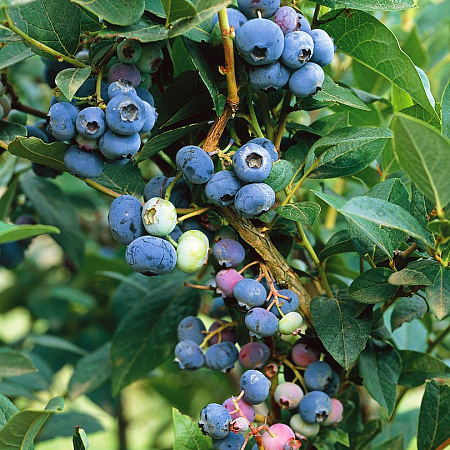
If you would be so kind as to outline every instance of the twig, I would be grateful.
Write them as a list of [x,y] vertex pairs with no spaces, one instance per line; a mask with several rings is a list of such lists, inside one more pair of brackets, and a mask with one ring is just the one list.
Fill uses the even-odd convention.
[[114,198],[120,197],[123,194],[120,194],[112,190],[107,188],[96,182],[91,179],[84,179],[84,181],[87,185],[104,194]]

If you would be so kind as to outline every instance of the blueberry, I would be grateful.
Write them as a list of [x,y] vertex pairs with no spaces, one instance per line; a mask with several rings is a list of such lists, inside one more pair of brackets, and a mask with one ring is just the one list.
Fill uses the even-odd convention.
[[[266,277],[264,276],[259,280],[264,287],[266,291],[267,295],[269,295],[270,291],[270,285]],[[276,282],[272,280],[272,283],[274,287],[278,292],[279,288],[279,287]]]
[[213,446],[215,450],[240,450],[245,441],[245,437],[241,434],[236,434],[231,432],[223,439],[213,439]]
[[268,151],[256,144],[252,143],[247,143],[236,151],[233,157],[233,166],[237,176],[244,182],[255,183],[264,181],[268,176],[271,170],[272,164],[272,159]]
[[142,209],[142,219],[145,229],[150,235],[157,236],[164,236],[170,233],[175,228],[177,217],[176,209],[172,203],[159,197],[153,197],[146,202]]
[[292,409],[297,408],[300,402],[304,395],[303,391],[297,384],[290,382],[281,382],[276,388],[274,394],[274,398],[280,407],[284,409]]
[[278,325],[278,329],[281,334],[285,335],[298,334],[303,320],[301,315],[295,311],[291,311],[283,316],[279,321]]
[[285,296],[286,298],[278,297],[278,308],[275,303],[269,310],[277,316],[275,317],[281,318],[281,315],[278,309],[279,308],[284,315],[297,310],[299,306],[299,299],[297,295],[293,291],[286,289],[278,290],[278,294]]
[[314,437],[320,432],[320,426],[317,422],[312,424],[304,421],[299,414],[295,414],[295,415],[291,417],[289,424],[293,431],[300,436],[301,439],[310,439]]
[[131,135],[139,132],[144,125],[147,119],[147,111],[142,101],[139,97],[127,94],[121,94],[119,93],[109,101],[106,110],[106,121],[110,129],[114,132],[123,135]]
[[117,95],[120,94],[137,95],[137,92],[133,85],[130,81],[123,79],[119,79],[119,80],[114,82],[109,85],[108,89],[108,93],[109,99],[111,99]]
[[3,266],[9,269],[16,267],[24,258],[24,247],[20,245],[20,243],[16,241],[11,242],[7,242],[0,245],[0,266]]
[[[238,405],[241,411],[247,419],[252,423],[255,419],[255,407],[251,404],[247,403],[242,397],[238,402]],[[229,411],[232,420],[242,416],[238,412],[234,412],[236,408],[232,398],[231,397],[225,400],[222,405]]]
[[159,176],[151,179],[146,185],[143,192],[144,200],[147,201],[153,197],[159,197],[164,198],[166,189],[173,179],[174,178],[168,178],[163,176]]
[[246,402],[254,405],[259,404],[265,401],[269,394],[270,386],[271,385],[269,379],[262,373],[256,370],[247,370],[241,377],[239,383],[239,387],[241,391],[244,390],[244,395],[243,397]]
[[303,397],[300,403],[299,408],[299,413],[301,417],[305,422],[310,423],[320,423],[324,421],[330,414],[332,410],[332,402],[329,396],[323,392],[319,391],[311,391]]
[[118,62],[111,67],[108,74],[108,83],[112,83],[121,79],[129,81],[135,87],[139,85],[141,81],[141,76],[140,72],[136,66],[132,64],[125,64],[121,62]]
[[[247,19],[242,12],[234,8],[227,8],[227,13],[229,25],[230,27],[234,27],[235,33],[246,21],[247,23]],[[212,27],[214,28],[219,21],[218,16],[218,14],[215,14],[212,19]]]
[[28,125],[26,126],[27,132],[27,136],[30,137],[36,137],[40,139],[45,143],[49,143],[49,140],[47,134],[40,128],[35,125]]
[[214,238],[214,242],[218,242],[223,239],[227,239],[236,240],[238,236],[236,232],[232,227],[228,226],[223,226],[215,233]]
[[113,160],[129,159],[137,153],[140,149],[141,141],[139,134],[137,133],[127,136],[114,133],[112,130],[108,129],[102,136],[99,141],[99,148],[101,153],[107,158]]
[[273,19],[276,24],[280,27],[284,35],[286,35],[291,32],[300,30],[302,31],[309,32],[311,29],[309,24],[305,17],[289,6],[281,6],[276,12]]
[[343,419],[343,406],[341,402],[337,399],[332,398],[331,400],[332,404],[332,408],[331,412],[327,418],[323,421],[323,425],[326,426],[335,425],[342,421]]
[[290,72],[288,68],[276,61],[270,64],[261,66],[251,66],[248,72],[249,82],[252,88],[256,90],[260,90],[269,92],[281,88],[287,84],[290,76]]
[[82,49],[75,54],[75,57],[78,61],[83,62],[86,64],[89,64],[89,50],[87,49]]
[[258,145],[262,147],[269,152],[273,162],[277,161],[279,158],[279,156],[275,146],[269,139],[262,137],[257,137],[259,138],[254,138],[247,142],[247,144],[253,143]]
[[[96,86],[97,78],[90,78],[85,81],[75,93],[75,97],[83,98],[95,95],[96,91]],[[109,100],[108,91],[108,85],[105,81],[101,81],[101,97],[107,104]]]
[[202,332],[207,331],[201,319],[197,317],[193,316],[187,316],[180,321],[177,328],[177,334],[178,340],[188,340],[193,341],[200,345],[203,341],[206,334]]
[[[150,74],[142,73],[141,71],[141,81],[138,87],[146,90],[150,88],[152,85],[152,78]],[[154,104],[151,105],[154,106]]]
[[205,357],[203,352],[197,343],[193,341],[187,340],[183,340],[178,343],[175,348],[175,357],[174,361],[178,363],[180,369],[192,370],[196,370],[202,367],[205,363]]
[[305,383],[310,391],[323,391],[327,389],[331,384],[333,380],[332,370],[329,364],[323,361],[317,361],[308,365],[305,371],[304,376]]
[[231,268],[229,269],[220,270],[216,275],[215,279],[217,288],[216,287],[216,292],[220,294],[224,297],[233,297],[233,289],[237,282],[243,279],[243,276],[234,269]]
[[97,177],[103,172],[104,162],[100,155],[96,153],[87,152],[79,148],[78,145],[71,145],[64,155],[64,163],[69,173],[76,175],[81,178],[93,178]]
[[[228,341],[236,344],[236,332],[234,327],[228,327],[223,330],[209,339],[209,344],[215,344],[219,342]],[[210,333],[215,331],[225,324],[230,322],[226,321],[214,321],[211,325],[208,331]]]
[[209,154],[199,147],[191,145],[182,148],[177,152],[176,159],[176,164],[178,168],[189,181],[194,184],[200,184],[207,183],[211,177],[214,171],[214,164]]
[[95,150],[99,149],[99,140],[97,139],[89,138],[84,136],[79,133],[78,132],[75,136],[75,140],[77,143],[79,148],[83,150],[91,152]]
[[[144,189],[144,200],[146,201],[150,198],[159,196],[160,197],[164,197],[168,186],[173,181],[174,177],[169,178],[161,176],[152,178],[147,184]],[[170,201],[174,204],[176,208],[188,208],[191,202],[191,195],[188,184],[183,180],[176,181],[176,183],[171,192]]]
[[251,0],[238,0],[238,7],[247,17],[252,18],[258,17],[258,11],[261,13],[262,17],[267,18],[272,16],[276,12],[280,5],[280,0],[257,0],[259,1]]
[[298,366],[302,367],[306,367],[310,364],[320,359],[320,350],[315,348],[304,342],[298,341],[297,342],[292,349],[292,359],[294,363]]
[[39,164],[39,163],[32,162],[31,166],[33,171],[37,176],[47,178],[56,178],[56,176],[58,176],[62,174],[63,173],[59,170]]
[[2,108],[3,112],[3,117],[9,116],[8,115],[11,109],[11,100],[8,95],[2,95],[0,98],[0,107]]
[[154,107],[155,106],[155,102],[153,97],[151,93],[148,90],[141,87],[137,87],[136,89],[136,93],[140,99],[148,103],[152,106]]
[[107,126],[106,127],[105,115],[104,111],[98,107],[87,107],[78,113],[76,120],[76,128],[79,133],[86,138],[97,139],[101,137],[105,133]]
[[265,302],[266,298],[266,292],[263,285],[259,282],[255,280],[251,279],[243,279],[237,283],[234,287],[233,292],[235,298],[240,306],[250,309],[254,307],[262,306]]
[[229,428],[230,428],[231,417],[229,413],[222,405],[215,403],[211,403],[202,409],[200,415],[200,419],[198,423],[202,433],[211,437],[214,439],[224,439],[230,432]]
[[137,40],[133,39],[126,39],[119,43],[117,50],[117,55],[120,62],[127,64],[132,64],[136,63],[139,59],[141,55],[141,45]]
[[146,119],[142,127],[139,132],[142,133],[149,133],[153,128],[155,124],[157,117],[157,113],[155,108],[149,103],[145,101],[141,101],[144,107],[146,115]]
[[272,188],[266,184],[262,183],[253,183],[244,186],[239,190],[235,198],[234,207],[239,215],[245,218],[252,218],[257,217],[268,211],[275,202],[275,194]]
[[228,311],[225,304],[223,297],[219,296],[214,298],[213,299],[208,313],[210,317],[219,319],[223,317],[228,315]]
[[208,256],[209,246],[209,241],[205,234],[197,230],[190,230],[183,233],[178,240],[177,255],[177,267],[182,271],[186,273],[192,273],[197,272],[200,268],[204,266]]
[[284,35],[278,25],[267,19],[260,18],[247,21],[236,33],[236,37],[235,41],[238,52],[250,65],[264,65],[272,63],[278,60],[283,52],[284,42]]
[[143,236],[136,239],[129,244],[126,251],[126,260],[129,266],[134,270],[147,275],[167,274],[176,266],[176,251],[171,243],[158,237],[150,236]]
[[238,358],[238,351],[233,343],[228,341],[224,341],[213,345],[208,348],[205,353],[205,364],[208,368],[219,371],[224,372],[230,371],[233,367]]
[[246,368],[251,369],[255,369],[263,367],[267,363],[270,358],[270,350],[268,346],[262,342],[250,342],[241,347],[239,355],[239,360],[242,365]]
[[162,51],[159,45],[153,43],[141,45],[142,49],[141,55],[136,64],[136,66],[142,74],[148,74],[156,72],[162,64],[164,56]]
[[277,332],[278,328],[278,320],[276,316],[271,312],[259,307],[251,308],[246,314],[245,319],[245,324],[249,331],[249,334],[258,338],[268,337],[273,335]]
[[28,117],[27,113],[13,109],[9,112],[8,117],[8,122],[17,123],[22,125],[26,125],[28,118]]
[[315,48],[313,39],[309,34],[303,31],[295,31],[286,35],[283,52],[281,58],[282,62],[291,69],[298,69],[311,59]]
[[324,73],[322,68],[318,65],[312,62],[306,62],[303,66],[292,73],[289,82],[289,89],[297,98],[304,98],[315,94],[321,89],[324,79]]
[[227,206],[231,205],[238,190],[242,187],[242,183],[235,173],[231,171],[224,170],[214,173],[205,186],[205,193],[208,199],[213,203],[219,206]]
[[332,381],[324,391],[327,394],[331,397],[333,397],[336,395],[340,388],[340,379],[337,373],[333,371],[332,374]]
[[169,233],[170,238],[174,240],[176,242],[178,242],[179,239],[183,233],[183,232],[179,226],[177,224],[174,229]]
[[238,241],[231,239],[222,239],[214,245],[213,250],[213,254],[215,258],[218,262],[220,266],[226,268],[235,267],[242,263],[245,257],[245,252],[244,248]]
[[314,52],[310,60],[315,63],[323,67],[331,63],[334,57],[334,43],[333,41],[326,31],[319,29],[314,29],[309,32],[314,42]]
[[50,107],[47,117],[48,119],[48,129],[55,138],[61,141],[69,140],[75,137],[76,127],[75,129],[75,124],[79,109],[70,103],[57,103]]
[[290,439],[295,439],[295,435],[291,428],[285,424],[279,423],[269,426],[268,432],[264,432],[262,436],[262,440],[265,450],[284,450],[285,446]]

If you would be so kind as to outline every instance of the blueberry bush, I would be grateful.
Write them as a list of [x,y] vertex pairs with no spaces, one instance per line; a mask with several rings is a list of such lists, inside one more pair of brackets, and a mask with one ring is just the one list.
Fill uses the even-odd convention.
[[450,446],[450,323],[450,185],[446,180],[450,171],[449,2],[434,0],[317,0],[313,1],[241,0],[1,0],[0,15],[0,449],[59,449],[292,450],[297,448],[324,450],[442,450]]

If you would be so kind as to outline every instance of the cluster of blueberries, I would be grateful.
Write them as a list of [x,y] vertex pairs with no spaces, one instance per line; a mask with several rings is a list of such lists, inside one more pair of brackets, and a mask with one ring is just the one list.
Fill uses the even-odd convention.
[[[316,93],[321,89],[324,79],[324,72],[322,68],[332,62],[334,56],[335,48],[332,38],[322,29],[312,29],[306,18],[291,6],[280,6],[280,0],[238,0],[238,9],[227,8],[229,24],[234,28],[236,47],[241,57],[250,65],[248,73],[250,85],[255,89],[264,91],[282,88],[287,85],[290,92],[300,99]],[[217,15],[213,20],[214,26],[218,21]]]
[[[69,172],[82,178],[95,178],[101,174],[105,163],[119,165],[126,164],[139,151],[141,144],[141,135],[149,133],[154,126],[157,116],[152,95],[147,91],[150,84],[150,75],[158,69],[163,60],[162,49],[156,44],[141,45],[137,40],[126,39],[117,46],[117,56],[107,72],[108,82],[102,80],[99,89],[101,99],[96,94],[97,78],[90,78],[84,82],[70,102],[57,88],[51,101],[47,119],[49,132],[57,141],[67,141],[73,144],[67,150],[64,157],[64,163]],[[51,67],[49,62],[45,67]]]

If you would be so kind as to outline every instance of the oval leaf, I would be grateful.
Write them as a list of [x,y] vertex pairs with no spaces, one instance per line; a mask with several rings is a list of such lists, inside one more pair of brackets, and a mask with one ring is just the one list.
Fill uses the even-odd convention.
[[21,375],[28,373],[32,373],[37,371],[37,369],[34,365],[30,358],[26,355],[18,351],[0,351],[0,377],[9,377]]
[[26,239],[45,234],[53,233],[60,234],[60,230],[54,226],[42,225],[11,225],[4,222],[0,221],[0,244],[2,243],[21,240]]
[[389,276],[394,273],[391,269],[385,268],[373,268],[363,273],[356,278],[349,287],[349,296],[354,300],[366,304],[373,304],[385,301],[391,298],[396,294],[398,287],[388,283]]
[[433,260],[416,260],[408,264],[407,267],[393,274],[389,278],[389,283],[396,286],[411,285],[434,285],[437,276],[440,268],[440,264]]
[[174,432],[175,439],[174,444],[174,448],[180,450],[211,450],[212,448],[211,440],[208,436],[204,436],[201,431],[196,422],[188,416],[180,413],[176,408],[172,408],[172,412]]
[[277,207],[275,210],[279,215],[287,219],[311,226],[312,227],[315,221],[319,215],[321,209],[319,204],[314,202],[303,202],[301,203],[295,203]]
[[426,286],[425,291],[426,297],[429,304],[430,308],[439,320],[441,320],[448,316],[450,312],[450,270],[447,268],[440,267],[436,278],[432,286]]
[[287,161],[288,160],[279,159],[272,164],[271,172],[264,182],[270,186],[275,192],[279,192],[286,188],[291,180],[294,174],[294,168],[291,162]]
[[393,331],[401,326],[404,322],[410,322],[416,318],[420,318],[428,311],[428,306],[425,300],[415,294],[412,298],[401,298],[396,301],[394,309],[391,316],[391,327]]
[[56,76],[55,81],[56,84],[67,99],[71,101],[76,92],[79,88],[89,76],[91,72],[90,66],[85,68],[71,68],[60,71]]
[[343,5],[348,8],[351,8],[368,11],[382,11],[399,10],[413,8],[414,6],[414,0],[379,0],[375,1],[371,0],[312,0],[316,3],[332,8],[336,8],[337,5]]

